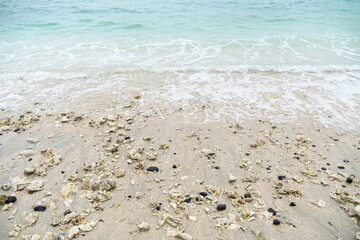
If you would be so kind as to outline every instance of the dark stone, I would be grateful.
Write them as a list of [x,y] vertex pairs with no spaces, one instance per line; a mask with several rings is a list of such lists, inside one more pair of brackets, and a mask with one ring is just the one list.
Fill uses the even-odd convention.
[[128,195],[128,198],[132,198],[132,196],[130,195]]
[[67,209],[69,210],[64,211],[64,215],[70,214],[71,212],[71,210]]
[[353,181],[353,179],[349,177],[346,179],[347,184],[348,182],[350,185]]
[[46,206],[39,205],[34,207],[34,211],[45,211],[46,210]]
[[62,174],[66,173],[64,172],[66,171],[61,171]]
[[1,133],[0,131],[0,136],[3,135],[2,131]]
[[160,206],[156,206],[155,208],[158,212],[161,208]]
[[247,198],[251,198],[251,194],[249,193],[247,193],[243,195],[245,196],[243,197]]
[[211,156],[215,156],[215,153],[210,153],[207,155]]
[[220,167],[219,166],[215,166],[215,169],[219,169]]
[[192,198],[188,198],[183,201],[186,203],[190,203],[191,199]]
[[128,136],[123,139],[125,140],[130,140],[131,139],[130,136]]
[[34,159],[30,158],[28,160],[29,162],[33,160]]
[[35,102],[34,104],[35,106],[39,105],[39,102]]
[[249,153],[245,153],[246,156],[249,156],[251,154]]
[[195,200],[198,201],[200,200],[199,197],[195,197]]
[[312,147],[316,147],[316,145],[312,145]]
[[345,160],[347,159],[343,160],[344,163],[349,163],[349,160]]
[[326,164],[329,166],[332,164],[328,163]]
[[269,207],[268,212],[269,212],[273,214],[274,217],[276,215],[276,211],[274,209],[270,208]]
[[147,168],[147,171],[156,172],[160,171],[159,170],[159,168],[157,167],[152,166],[152,167]]
[[280,225],[280,221],[278,219],[274,219],[273,222],[274,225]]
[[24,115],[20,115],[20,118],[24,118]]
[[208,195],[206,192],[201,192],[199,193],[201,196],[205,196],[204,197]]
[[14,196],[7,196],[7,200],[5,200],[5,202],[6,204],[13,203],[18,199]]
[[266,167],[266,170],[270,171],[272,169],[270,167]]
[[297,205],[293,202],[292,203],[291,201],[289,206],[291,207],[295,207]]
[[176,169],[178,167],[174,164],[172,167],[172,168]]
[[22,130],[19,128],[17,128],[12,131],[14,132],[20,132]]
[[226,204],[219,204],[218,206],[217,204],[217,209],[218,211],[222,211],[226,209]]
[[328,170],[324,167],[320,168],[324,171]]
[[285,176],[281,175],[277,177],[279,178],[278,179],[280,180],[284,180],[285,178]]
[[345,167],[343,166],[338,166],[339,169],[345,169]]

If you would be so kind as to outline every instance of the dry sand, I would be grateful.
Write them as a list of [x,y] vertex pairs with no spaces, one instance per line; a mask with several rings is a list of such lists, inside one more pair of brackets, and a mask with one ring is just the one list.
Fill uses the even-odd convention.
[[[223,121],[191,122],[183,117],[193,114],[187,109],[161,109],[161,103],[154,111],[151,107],[157,104],[149,101],[146,106],[137,103],[143,100],[133,96],[116,108],[94,107],[86,112],[74,106],[65,110],[60,107],[55,109],[36,104],[28,111],[3,109],[0,113],[0,182],[2,195],[15,196],[17,200],[9,204],[1,204],[0,239],[131,239],[354,239],[360,234],[359,215],[354,208],[360,204],[359,173],[360,133],[345,126],[332,126],[306,118],[280,122],[257,118],[234,122],[230,117]],[[46,211],[34,211],[34,206],[46,206]],[[217,210],[218,204],[226,204],[226,210]],[[159,171],[148,171],[149,167],[157,167]]]

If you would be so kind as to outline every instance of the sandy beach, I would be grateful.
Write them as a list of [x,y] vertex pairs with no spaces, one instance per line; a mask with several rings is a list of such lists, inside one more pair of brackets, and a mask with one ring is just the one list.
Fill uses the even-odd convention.
[[27,110],[1,110],[0,162],[1,180],[2,217],[0,233],[2,239],[166,239],[359,239],[359,164],[360,138],[359,132],[345,127],[326,124],[307,117],[279,122],[256,118],[239,121],[228,119],[221,121],[190,121],[184,116],[191,116],[197,108],[196,116],[203,114],[195,102],[182,109],[165,107],[161,102],[146,102],[142,96],[131,92],[122,103],[97,106],[99,112],[67,109],[62,111],[37,103]]

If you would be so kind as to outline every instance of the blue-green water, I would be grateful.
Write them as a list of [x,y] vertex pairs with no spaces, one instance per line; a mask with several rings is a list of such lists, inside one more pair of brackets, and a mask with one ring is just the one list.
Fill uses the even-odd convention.
[[15,109],[32,102],[39,102],[50,107],[61,106],[70,101],[69,107],[77,106],[82,109],[97,105],[96,99],[108,99],[112,101],[133,88],[139,88],[143,98],[153,105],[157,102],[183,108],[190,101],[212,103],[211,113],[220,116],[230,116],[239,119],[245,116],[272,117],[281,119],[306,115],[328,121],[337,121],[348,125],[359,126],[360,117],[360,0],[352,0],[165,0],[156,1],[148,0],[107,0],[101,1],[87,0],[39,1],[1,0],[0,8],[0,106]]
[[48,72],[60,71],[94,73],[120,72],[139,69],[160,71],[167,70],[205,69],[226,70],[290,70],[359,70],[360,56],[360,1],[354,0],[315,1],[311,0],[294,1],[288,0],[256,1],[242,0],[204,0],[132,1],[128,0],[122,1],[31,1],[5,0],[0,3],[0,73],[11,73],[43,71]]

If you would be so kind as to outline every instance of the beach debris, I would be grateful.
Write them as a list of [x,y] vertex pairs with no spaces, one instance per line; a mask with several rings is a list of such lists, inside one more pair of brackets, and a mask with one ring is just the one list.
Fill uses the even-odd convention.
[[80,232],[80,230],[78,226],[74,226],[69,230],[68,234],[68,238],[70,239],[74,238],[78,236]]
[[141,223],[137,225],[137,226],[140,232],[141,231],[148,231],[151,227],[152,226],[148,223],[143,221]]
[[31,182],[29,186],[27,186],[27,190],[31,193],[31,192],[35,192],[43,190],[43,181],[41,180],[36,180],[32,182]]
[[27,226],[32,226],[37,220],[39,215],[35,213],[29,213],[25,219],[25,222]]

